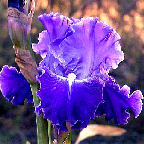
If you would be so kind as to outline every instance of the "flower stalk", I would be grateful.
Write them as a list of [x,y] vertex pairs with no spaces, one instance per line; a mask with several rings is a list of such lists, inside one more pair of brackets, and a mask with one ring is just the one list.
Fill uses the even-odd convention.
[[48,119],[48,132],[49,144],[53,143],[52,142],[51,137],[51,123]]
[[[48,138],[48,134],[47,130],[48,128],[47,121],[44,119],[43,118],[42,113],[40,116],[36,116],[36,120],[37,130],[37,143],[40,144],[48,144],[48,140],[49,142]],[[36,92],[38,89],[38,85],[36,84],[31,84],[32,93],[33,95],[34,103],[35,107],[38,106],[39,102],[39,100],[37,96],[36,97]]]
[[[26,14],[22,11],[21,11],[15,7],[14,8],[10,5],[8,6],[10,6],[8,10],[8,22],[9,34],[14,46],[13,47],[15,51],[15,60],[19,67],[21,71],[24,76],[30,83],[33,96],[34,104],[35,107],[38,106],[40,101],[36,94],[36,93],[38,90],[39,86],[37,82],[36,77],[38,75],[37,66],[32,49],[31,48],[31,39],[30,35],[32,19],[34,11],[34,0],[28,0],[25,6],[29,9],[25,9]],[[43,119],[43,115],[41,114],[40,116],[36,116],[37,134],[37,143],[40,144],[48,144],[49,141],[48,136],[48,124],[46,119]]]

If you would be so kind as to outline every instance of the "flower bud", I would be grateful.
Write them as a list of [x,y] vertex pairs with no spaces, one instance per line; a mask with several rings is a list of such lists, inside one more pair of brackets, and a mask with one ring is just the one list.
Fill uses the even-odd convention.
[[25,0],[9,0],[8,3],[8,24],[9,34],[12,41],[14,45],[20,48],[25,48],[26,46],[27,40],[27,36],[30,34],[31,28],[32,19],[35,5],[34,0],[26,0],[26,3]]
[[27,15],[25,15],[22,11],[21,13],[18,9],[14,8],[9,8],[8,11],[8,24],[9,34],[12,41],[14,45],[20,48],[25,48],[27,39],[28,27],[29,27],[28,23],[28,19]]

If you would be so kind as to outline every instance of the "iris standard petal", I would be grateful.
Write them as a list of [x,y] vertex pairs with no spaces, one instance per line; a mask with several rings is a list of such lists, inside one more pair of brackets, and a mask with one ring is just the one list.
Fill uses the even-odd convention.
[[50,49],[51,53],[66,67],[69,67],[69,64],[71,64],[71,61],[75,60],[75,62],[71,68],[72,71],[77,75],[79,75],[79,79],[90,77],[93,73],[97,74],[95,75],[108,73],[111,68],[116,68],[120,62],[124,59],[124,55],[121,49],[119,42],[120,37],[113,28],[106,24],[102,22],[98,21],[98,18],[87,17],[83,18],[78,22],[72,25],[71,24],[71,29],[73,29],[74,33],[65,39],[60,43],[56,41],[51,44]]
[[33,42],[32,47],[33,51],[37,53],[38,54],[40,54],[43,59],[47,54],[49,50],[49,46],[48,46],[50,42],[49,36],[47,30],[45,30],[43,31],[39,34],[39,39],[38,37],[39,43],[38,44],[34,44]]
[[96,114],[98,116],[105,115],[107,120],[114,119],[115,123],[120,124],[126,124],[128,123],[127,120],[130,116],[130,114],[128,110],[132,110],[133,113],[135,117],[138,117],[142,109],[142,103],[141,99],[143,99],[143,97],[141,91],[138,90],[133,92],[130,96],[130,88],[126,85],[125,85],[122,87],[119,86],[113,78],[109,77],[110,78],[106,81],[105,86],[103,89],[103,93],[104,103],[100,104],[99,108],[97,109]]
[[39,38],[39,43],[37,44],[33,44],[33,50],[37,53],[39,54],[44,58],[49,50],[49,49],[48,45],[55,40],[58,39],[61,41],[62,40],[66,37],[71,34],[72,30],[71,31],[69,27],[70,25],[70,24],[74,23],[74,21],[69,19],[69,18],[59,14],[60,13],[53,14],[52,12],[49,14],[43,14],[38,17],[38,18],[44,26],[46,29],[46,31],[42,31],[44,32],[40,33]]
[[52,123],[62,130],[67,130],[66,127],[66,122],[70,123],[72,127],[72,129],[80,129],[86,127],[89,122],[89,119],[93,118],[96,110],[99,104],[103,101],[102,98],[102,89],[103,85],[101,81],[97,79],[96,80],[84,81],[77,81],[77,80],[73,82],[71,88],[70,88],[68,79],[63,77],[58,77],[55,75],[51,74],[47,68],[45,68],[45,72],[42,76],[38,77],[38,79],[41,85],[40,89],[37,94],[41,100],[41,104],[37,108],[37,113],[43,112],[44,116],[44,118],[46,118],[52,121]]
[[58,59],[53,56],[54,55],[49,54],[41,61],[40,66],[41,68],[46,67],[50,69],[54,74],[65,77],[66,76],[65,73],[66,69],[62,66]]
[[12,67],[4,66],[0,74],[0,89],[3,95],[8,101],[13,102],[11,103],[15,105],[19,105],[23,104],[25,99],[27,99],[27,102],[33,102],[33,99],[30,87],[30,85],[21,73],[16,70],[16,68]]
[[53,14],[52,12],[49,14],[43,14],[38,17],[38,18],[44,26],[48,33],[50,41],[52,42],[53,41],[56,39],[62,38],[65,37],[65,36],[67,33],[69,29],[68,29],[71,23],[72,25],[73,21],[69,19],[69,18],[59,14],[60,13],[57,13]]

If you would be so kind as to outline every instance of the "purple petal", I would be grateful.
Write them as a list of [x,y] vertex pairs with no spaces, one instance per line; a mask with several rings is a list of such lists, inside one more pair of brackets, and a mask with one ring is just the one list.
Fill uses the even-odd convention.
[[49,119],[55,125],[60,129],[63,130],[67,130],[66,127],[66,122],[68,122],[72,125],[72,129],[80,129],[86,127],[89,122],[89,119],[93,118],[96,110],[98,106],[102,101],[102,89],[103,85],[100,80],[96,79],[97,80],[81,81],[74,81],[71,88],[71,92],[69,86],[69,84],[67,78],[57,76],[52,74],[45,67],[45,73],[41,76],[38,79],[41,85],[40,90],[37,94],[39,97],[41,101],[41,103],[39,107],[37,107],[36,111],[39,115],[41,111],[42,112],[43,112],[45,118]]
[[75,24],[71,25],[72,30],[73,29],[74,33],[70,36],[65,39],[60,43],[56,41],[51,44],[50,51],[65,67],[69,67],[69,62],[70,64],[73,59],[75,59],[75,63],[74,63],[72,68],[70,69],[77,75],[79,75],[79,79],[87,78],[87,77],[92,75],[93,73],[98,74],[103,74],[108,73],[111,68],[116,68],[120,62],[124,59],[124,56],[119,43],[120,36],[110,26],[102,22],[99,22],[97,18],[88,17],[86,18],[82,18],[80,22],[78,22]]
[[49,14],[43,14],[38,17],[38,18],[44,26],[48,33],[50,41],[52,42],[53,41],[56,39],[64,37],[66,34],[70,24],[74,22],[69,19],[69,18],[59,14],[60,13],[54,13],[56,14],[51,13]]
[[33,51],[36,52],[36,53],[41,55],[43,59],[47,54],[49,49],[49,47],[48,46],[50,42],[49,36],[47,31],[45,30],[46,31],[42,31],[39,35],[39,39],[38,37],[39,43],[37,44],[32,44]]
[[127,120],[130,116],[130,114],[128,110],[132,110],[134,114],[135,117],[138,117],[142,109],[142,103],[141,99],[143,98],[142,94],[139,90],[135,91],[130,95],[129,96],[130,90],[130,88],[126,85],[124,85],[121,89],[120,87],[116,82],[115,80],[110,77],[109,76],[109,80],[107,80],[104,88],[103,89],[103,97],[105,102],[102,105],[101,103],[98,109],[97,108],[96,115],[98,116],[105,115],[107,120],[114,119],[115,123],[120,124],[126,124],[128,123]]
[[40,66],[41,68],[46,67],[50,69],[54,74],[61,76],[66,76],[65,73],[66,69],[64,69],[64,68],[59,61],[59,60],[52,55],[50,54],[49,54],[41,61]]
[[45,68],[45,72],[42,76],[38,77],[38,79],[41,85],[40,91],[37,92],[37,94],[39,97],[41,101],[41,104],[37,110],[40,109],[38,110],[42,109],[44,118],[46,118],[52,121],[53,124],[58,125],[62,125],[67,118],[67,107],[68,89],[68,84],[66,80],[63,80],[49,73],[50,72],[46,69]]
[[17,68],[12,67],[4,66],[0,74],[0,90],[1,90],[3,95],[8,101],[13,102],[11,103],[15,105],[19,105],[23,104],[25,99],[27,99],[27,102],[33,102],[33,99],[30,87],[30,85],[27,81],[22,74],[23,73],[19,73],[16,69]]
[[[99,104],[103,102],[103,98],[102,93],[103,89],[103,85],[102,81],[99,80],[101,79],[94,79],[96,80],[82,81],[78,81],[76,80],[73,84],[71,88],[71,99],[69,107],[70,107],[70,111],[71,115],[69,116],[71,120],[71,123],[77,121],[77,123],[71,128],[75,129],[79,129],[78,125],[79,126],[82,128],[86,127],[88,125],[89,121],[89,120],[94,118],[94,114]],[[80,125],[81,122],[81,127]]]
[[70,24],[74,23],[74,21],[69,19],[69,18],[64,16],[57,13],[55,14],[52,13],[48,14],[43,14],[38,17],[39,19],[42,23],[46,29],[46,31],[42,31],[44,32],[40,33],[39,38],[39,43],[37,44],[33,44],[33,49],[36,53],[41,55],[44,58],[49,50],[49,44],[55,40],[58,39],[62,39],[62,40],[69,35],[70,35],[72,30],[69,29]]

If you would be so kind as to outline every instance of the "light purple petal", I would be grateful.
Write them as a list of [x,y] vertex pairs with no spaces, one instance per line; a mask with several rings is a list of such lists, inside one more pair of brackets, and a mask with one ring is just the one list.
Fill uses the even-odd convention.
[[44,26],[47,31],[49,35],[50,40],[51,42],[56,39],[64,37],[67,32],[68,29],[70,24],[74,22],[69,19],[69,18],[59,14],[60,13],[54,13],[56,14],[51,13],[49,14],[43,14],[38,17],[38,18]]
[[69,67],[69,64],[74,58],[75,60],[74,66],[70,69],[77,75],[79,75],[79,79],[87,78],[87,77],[92,75],[94,73],[96,75],[108,73],[111,68],[116,68],[120,62],[124,59],[124,56],[119,43],[120,36],[116,32],[113,28],[108,25],[102,22],[98,21],[98,19],[96,18],[89,17],[85,18],[82,18],[80,22],[78,22],[75,24],[71,25],[72,30],[73,29],[74,33],[59,43],[59,42],[55,41],[51,44],[50,51],[65,67]]
[[97,116],[101,116],[101,115],[105,114],[107,120],[114,119],[115,123],[120,124],[126,124],[128,123],[127,120],[130,116],[130,114],[128,110],[132,110],[133,113],[135,117],[138,117],[142,109],[142,103],[141,99],[143,99],[143,97],[141,91],[138,90],[133,92],[130,96],[130,88],[126,85],[125,85],[122,87],[121,87],[117,84],[115,80],[110,77],[109,78],[106,82],[105,86],[103,89],[103,97],[105,102],[102,105],[101,103],[99,107],[97,110],[96,114]]
[[42,31],[39,35],[39,39],[38,37],[39,43],[37,44],[32,44],[33,51],[36,52],[36,53],[41,55],[43,59],[45,56],[46,56],[49,50],[49,46],[48,46],[50,42],[49,36],[47,31],[45,30],[46,31]]
[[65,77],[65,75],[66,77],[65,72],[67,69],[64,69],[64,68],[61,64],[58,59],[57,59],[51,54],[49,54],[41,61],[40,66],[41,68],[46,67],[50,69],[50,71],[57,75]]
[[37,93],[41,101],[41,103],[39,107],[37,107],[36,111],[39,115],[42,111],[44,115],[44,118],[46,118],[52,121],[52,123],[62,130],[67,130],[66,127],[66,122],[68,122],[72,125],[72,129],[80,129],[86,127],[89,122],[89,119],[93,118],[96,110],[99,104],[103,101],[102,98],[102,90],[103,84],[99,79],[86,81],[74,81],[72,85],[71,90],[70,89],[68,81],[66,78],[58,77],[57,76],[52,74],[45,67],[45,73],[41,76],[38,79],[41,85],[40,89],[41,90]]
[[55,40],[57,39],[61,39],[62,40],[69,35],[70,35],[72,30],[69,28],[70,24],[74,23],[74,21],[69,19],[69,18],[59,14],[59,13],[54,14],[52,13],[48,14],[43,14],[38,17],[38,18],[44,26],[46,30],[41,33],[40,32],[39,39],[39,43],[37,44],[33,44],[33,49],[36,53],[41,55],[44,58],[47,54],[47,53],[49,50],[49,44]]
[[11,103],[15,105],[19,105],[23,104],[25,99],[27,99],[27,102],[33,102],[33,99],[30,87],[30,85],[27,81],[22,74],[23,73],[19,73],[16,69],[17,68],[12,67],[4,66],[0,74],[0,89],[3,95],[8,101],[13,102]]

